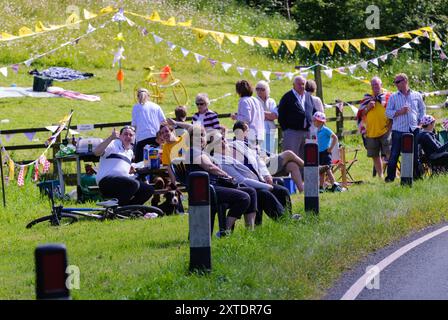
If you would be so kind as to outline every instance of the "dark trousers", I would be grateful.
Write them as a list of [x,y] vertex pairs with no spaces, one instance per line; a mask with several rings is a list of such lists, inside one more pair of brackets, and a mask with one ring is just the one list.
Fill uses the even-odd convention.
[[134,153],[135,157],[134,162],[139,162],[143,161],[143,150],[146,145],[155,146],[160,146],[156,143],[156,139],[154,136],[153,138],[149,138],[142,140],[138,142],[137,143],[134,148]]
[[[398,159],[401,153],[401,141],[403,133],[398,131],[392,131],[392,140],[391,153],[388,162],[387,171],[387,175],[386,180],[394,180],[396,176],[396,171]],[[418,146],[417,137],[420,129],[418,128],[411,132],[414,136],[414,159],[413,163],[414,169],[414,179],[419,178],[421,175],[420,164],[418,154]]]
[[273,190],[270,191],[266,190],[257,190],[258,196],[258,209],[255,221],[255,225],[262,225],[262,217],[263,211],[271,218],[275,220],[282,216],[286,211],[291,212],[291,201],[289,191],[286,187],[275,184],[273,186]]
[[120,206],[127,205],[143,205],[151,197],[154,192],[154,190],[152,186],[129,177],[104,177],[99,183],[99,188],[102,195],[107,198],[117,198]]
[[[228,216],[230,216],[239,219],[243,214],[247,213],[249,208],[252,204],[253,201],[248,193],[242,190],[237,189],[218,186],[214,186],[217,197],[218,204],[226,204],[228,211]],[[255,197],[255,204],[256,202],[256,194],[254,189],[250,188],[248,189],[252,189]]]

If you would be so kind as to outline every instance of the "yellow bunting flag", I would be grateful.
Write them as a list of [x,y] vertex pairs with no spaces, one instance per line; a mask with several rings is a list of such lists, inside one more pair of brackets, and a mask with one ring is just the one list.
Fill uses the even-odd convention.
[[16,37],[10,34],[3,32],[2,31],[1,36],[2,40],[6,40],[16,38]]
[[109,7],[102,8],[100,11],[101,14],[104,14],[112,12],[116,10],[117,9],[115,9],[111,6],[107,6]]
[[198,41],[203,41],[206,37],[208,35],[208,31],[201,29],[193,28],[193,32],[196,34]]
[[9,169],[9,181],[13,181],[14,180],[15,168],[13,160],[9,159],[8,163]]
[[368,39],[362,39],[362,44],[363,42],[365,46],[366,45],[369,48],[373,50],[375,50],[375,40],[374,38],[370,38]]
[[361,53],[361,40],[350,40],[350,44],[360,53]]
[[267,38],[254,37],[255,41],[261,46],[265,48],[267,48],[269,46],[269,42]]
[[154,21],[161,21],[160,17],[157,11],[154,11],[149,18],[149,20]]
[[252,46],[254,46],[254,37],[245,36],[241,35],[240,37],[241,37],[243,41]]
[[349,41],[347,40],[339,40],[341,41],[336,41],[337,45],[345,52],[348,53],[349,51]]
[[35,26],[35,32],[37,33],[42,32],[44,31],[43,26],[41,22],[38,22]]
[[73,24],[79,22],[80,20],[79,16],[75,13],[73,13],[67,18],[66,23],[67,24]]
[[119,33],[118,33],[116,38],[113,40],[122,41],[124,42],[125,40],[123,34],[121,32]]
[[310,46],[310,42],[308,41],[298,41],[299,45],[309,50]]
[[410,31],[410,33],[420,36],[423,36],[424,32],[425,31],[423,31],[419,29],[419,30]]
[[407,38],[412,39],[412,37],[409,33],[405,32],[403,33],[401,33],[396,36],[399,38]]
[[298,43],[294,40],[284,40],[283,42],[291,54],[293,54],[297,44]]
[[238,44],[239,42],[239,37],[238,35],[226,33],[225,35],[228,40],[234,44]]
[[92,13],[85,9],[83,11],[84,14],[84,18],[87,19],[91,19],[97,17],[97,14]]
[[277,54],[280,47],[281,47],[282,41],[278,40],[269,40],[269,42],[275,54]]
[[329,49],[331,55],[333,55],[333,54],[335,47],[336,43],[333,41],[324,41],[325,46]]
[[34,33],[30,28],[23,26],[25,27],[20,28],[18,32],[19,36],[23,36],[30,35]]
[[176,26],[176,22],[174,17],[170,17],[169,19],[165,21],[161,21],[162,24],[169,26]]
[[319,54],[323,46],[323,42],[319,41],[312,41],[311,43],[316,53],[316,55],[320,55]]
[[43,30],[44,31],[50,30],[50,28],[45,27],[45,26],[40,20],[36,25],[36,29],[38,28]]
[[391,40],[390,38],[386,36],[381,36],[383,37],[375,37],[376,40],[388,41]]
[[224,40],[224,33],[218,32],[210,32],[209,34],[214,38],[217,43],[218,41],[218,44],[222,45],[222,44]]
[[180,22],[176,23],[180,26],[185,27],[191,27],[192,23],[192,20],[189,20],[184,22]]

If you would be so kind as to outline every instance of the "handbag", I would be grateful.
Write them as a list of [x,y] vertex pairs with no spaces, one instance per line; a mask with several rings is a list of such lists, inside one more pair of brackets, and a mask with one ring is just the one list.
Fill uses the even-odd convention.
[[216,177],[215,178],[215,185],[228,188],[238,188],[238,185],[233,178],[230,178],[222,176],[218,176]]

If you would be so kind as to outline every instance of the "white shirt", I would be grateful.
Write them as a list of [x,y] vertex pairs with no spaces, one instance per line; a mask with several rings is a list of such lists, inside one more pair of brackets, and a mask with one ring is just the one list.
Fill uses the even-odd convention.
[[132,125],[136,127],[136,143],[142,140],[155,137],[160,128],[160,124],[165,120],[165,117],[162,110],[160,106],[152,102],[147,101],[144,105],[139,104],[135,104],[132,111]]
[[247,122],[249,126],[249,140],[255,141],[255,137],[259,141],[264,139],[265,134],[264,123],[264,112],[263,108],[257,99],[251,96],[246,97],[241,97],[238,104],[238,111],[237,120]]
[[[265,101],[264,101],[260,98],[257,96],[258,100],[265,112],[271,112],[277,115],[278,117],[278,109],[277,109],[275,100],[271,98],[269,98]],[[273,129],[277,129],[274,121],[269,120],[265,120],[264,122],[265,126],[265,130],[268,132]]]
[[99,168],[96,177],[96,181],[98,185],[101,179],[107,176],[110,177],[128,177],[131,175],[129,173],[133,156],[133,152],[132,149],[125,150],[122,143],[120,139],[114,139],[106,148],[104,154],[100,157]]

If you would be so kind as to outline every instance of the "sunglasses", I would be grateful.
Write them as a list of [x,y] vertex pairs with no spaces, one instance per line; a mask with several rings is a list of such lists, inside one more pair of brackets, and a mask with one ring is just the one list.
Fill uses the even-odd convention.
[[198,106],[205,105],[207,104],[204,102],[196,102],[197,107]]
[[405,80],[406,79],[398,79],[400,80],[396,80],[395,79],[394,84],[398,84]]

